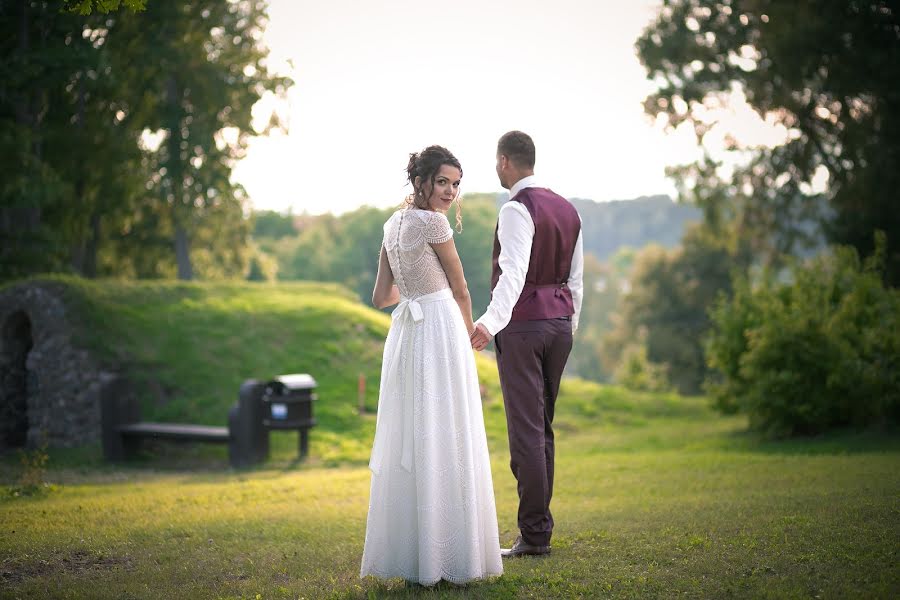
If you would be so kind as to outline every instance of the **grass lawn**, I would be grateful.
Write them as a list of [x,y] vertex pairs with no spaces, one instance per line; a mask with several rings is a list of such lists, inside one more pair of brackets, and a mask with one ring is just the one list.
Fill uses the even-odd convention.
[[[502,578],[461,587],[444,584],[429,589],[408,587],[402,582],[358,578],[368,497],[369,471],[349,458],[343,466],[293,465],[287,449],[262,468],[245,472],[229,471],[224,454],[170,450],[170,454],[127,467],[80,466],[60,452],[52,452],[47,479],[58,487],[38,497],[3,497],[0,508],[0,598],[368,598],[372,597],[491,598],[653,597],[892,598],[900,592],[900,456],[898,438],[877,434],[844,434],[821,439],[784,442],[764,441],[744,432],[743,419],[718,417],[699,399],[630,394],[618,389],[571,381],[563,389],[557,420],[559,461],[553,509],[557,524],[551,557],[507,560]],[[515,535],[516,497],[500,427],[490,431],[501,540],[508,543]],[[0,473],[5,483],[13,483],[17,466],[8,456]],[[184,469],[184,454],[194,458],[194,467]],[[496,403],[487,405],[488,415],[500,409]]]
[[[402,581],[359,580],[369,486],[368,457],[372,439],[382,344],[390,317],[360,305],[343,287],[319,284],[189,284],[174,282],[85,282],[65,277],[50,281],[64,290],[82,343],[142,387],[145,418],[222,425],[242,380],[293,372],[312,372],[319,384],[308,462],[296,463],[296,433],[273,434],[272,458],[259,469],[231,471],[224,447],[157,444],[143,458],[126,465],[104,465],[98,446],[50,451],[46,479],[54,487],[35,496],[14,495],[21,470],[15,454],[0,455],[0,598],[578,598],[615,597],[892,598],[900,596],[900,442],[896,433],[843,433],[815,439],[767,441],[747,432],[744,418],[718,416],[703,399],[637,393],[575,380],[565,381],[557,408],[557,472],[553,508],[556,525],[551,556],[507,561],[503,577],[466,586],[407,587]],[[516,492],[509,468],[504,415],[493,363],[479,356],[502,544],[515,538]],[[367,415],[356,414],[356,381],[360,371],[368,378]]]

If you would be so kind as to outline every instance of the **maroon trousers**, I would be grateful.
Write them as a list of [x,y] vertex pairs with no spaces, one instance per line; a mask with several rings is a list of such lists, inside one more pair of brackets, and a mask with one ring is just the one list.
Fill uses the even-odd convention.
[[563,371],[572,347],[573,340],[571,319],[564,318],[526,321],[511,321],[495,338],[496,356],[507,421],[512,473],[517,480],[519,501],[518,525],[525,543],[540,546],[549,545],[553,526],[553,519],[549,508],[553,489],[554,465],[554,433],[552,427],[555,404]]

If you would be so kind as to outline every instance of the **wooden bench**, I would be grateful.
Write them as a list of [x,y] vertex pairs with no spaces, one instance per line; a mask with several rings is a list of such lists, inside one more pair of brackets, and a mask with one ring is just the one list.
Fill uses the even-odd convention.
[[240,436],[234,431],[239,425],[238,406],[233,407],[229,417],[229,427],[222,427],[188,424],[145,422],[141,420],[139,403],[136,396],[123,380],[117,378],[101,391],[101,406],[102,440],[105,459],[112,461],[122,461],[135,456],[139,450],[142,440],[147,439],[162,439],[175,441],[225,444],[229,445],[229,459],[233,466],[245,466],[254,463],[245,450],[248,444],[238,444]]
[[[284,385],[278,380],[267,385],[255,380],[246,380],[240,389],[237,404],[233,405],[228,414],[228,427],[219,427],[191,424],[145,422],[141,420],[139,404],[135,395],[123,380],[117,378],[105,386],[101,393],[101,413],[103,449],[105,458],[110,461],[122,461],[137,455],[142,439],[163,439],[177,441],[228,444],[229,462],[235,467],[244,467],[263,462],[269,454],[269,429],[299,429],[299,454],[302,460],[308,453],[308,430],[316,425],[309,403],[297,403],[292,395],[273,397],[278,419],[272,416],[272,402],[262,401],[266,391]],[[284,380],[312,398],[315,381],[309,377],[298,383],[287,376]]]
[[116,429],[122,436],[140,438],[157,438],[195,442],[226,443],[230,442],[230,434],[227,427],[220,427],[186,424],[179,424],[144,422],[139,422],[120,426]]

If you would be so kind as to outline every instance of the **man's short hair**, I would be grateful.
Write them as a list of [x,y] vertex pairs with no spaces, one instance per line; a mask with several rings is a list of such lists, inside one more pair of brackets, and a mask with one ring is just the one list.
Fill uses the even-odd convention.
[[535,162],[535,147],[532,138],[526,133],[519,131],[511,131],[504,134],[498,141],[497,154],[507,156],[512,163],[519,168],[528,169],[533,169]]

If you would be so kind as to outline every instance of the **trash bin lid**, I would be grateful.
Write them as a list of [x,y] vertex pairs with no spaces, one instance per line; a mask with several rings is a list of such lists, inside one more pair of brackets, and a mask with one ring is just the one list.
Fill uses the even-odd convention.
[[305,374],[287,374],[276,377],[274,381],[280,382],[282,384],[289,390],[304,390],[311,389],[316,387],[316,381],[311,375],[303,373]]

